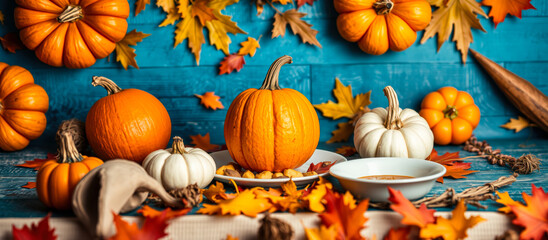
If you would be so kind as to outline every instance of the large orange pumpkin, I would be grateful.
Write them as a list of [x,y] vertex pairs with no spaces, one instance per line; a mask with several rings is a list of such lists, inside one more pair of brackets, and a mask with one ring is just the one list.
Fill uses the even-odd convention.
[[463,91],[459,91],[453,87],[443,87],[436,91],[426,95],[421,104],[421,109],[419,113],[428,123],[434,134],[434,142],[439,145],[456,144],[462,144],[471,137],[473,131],[477,126],[480,120],[480,110],[475,104],[471,95]]
[[375,55],[380,55],[386,52],[389,48],[394,51],[403,51],[412,45],[415,41],[417,36],[416,32],[425,29],[431,19],[431,7],[427,0],[334,0],[334,4],[336,11],[340,14],[337,19],[337,25],[340,35],[346,40],[352,42],[357,42],[362,51]]
[[129,5],[127,0],[15,0],[18,5],[15,10],[15,23],[20,32],[21,39],[27,48],[34,50],[37,57],[46,64],[58,67],[65,66],[69,68],[85,68],[94,64],[96,60],[107,57],[115,48],[115,43],[123,39],[126,33],[128,25],[126,20],[129,15]]
[[15,151],[23,149],[29,144],[30,140],[33,140],[41,136],[46,127],[47,120],[45,114],[49,107],[49,99],[45,90],[34,82],[33,77],[30,72],[23,68],[18,66],[9,66],[8,64],[0,62],[0,149],[7,151]]
[[89,171],[102,164],[103,161],[95,157],[82,156],[77,150],[71,134],[67,132],[61,135],[57,162],[53,160],[47,162],[42,165],[37,173],[36,188],[37,194],[41,202],[49,207],[57,209],[66,210],[71,208],[71,202],[72,194],[76,186],[79,182]]
[[171,122],[170,117],[166,109],[160,101],[152,95],[144,91],[136,89],[127,89],[123,90],[112,81],[103,77],[94,77],[92,84],[95,86],[103,86],[108,92],[108,96],[102,98],[93,105],[88,113],[85,126],[87,138],[90,145],[96,154],[101,158],[107,160],[119,158],[135,161],[141,163],[148,154],[158,149],[162,149],[166,147],[170,139],[171,131]]
[[280,89],[278,82],[278,77],[281,66],[292,61],[292,57],[284,56],[275,61],[271,66],[261,88],[257,89],[248,89],[238,95],[229,108],[225,120],[224,133],[227,146],[231,156],[238,164],[247,169],[257,171],[281,171],[285,169],[298,167],[307,161],[314,152],[319,140],[319,122],[317,114],[312,105],[304,95],[295,90],[286,88]]

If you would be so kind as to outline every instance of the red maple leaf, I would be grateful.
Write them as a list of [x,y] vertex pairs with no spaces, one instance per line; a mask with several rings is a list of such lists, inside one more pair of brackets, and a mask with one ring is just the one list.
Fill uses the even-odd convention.
[[298,8],[302,7],[305,3],[310,4],[308,5],[312,6],[315,0],[297,0],[297,8]]
[[332,162],[328,161],[324,161],[317,164],[311,163],[307,171],[308,172],[314,171],[319,174],[320,173],[324,173],[328,171],[329,171],[330,167],[332,167],[336,162],[337,161]]
[[418,210],[408,199],[406,199],[400,191],[392,189],[390,186],[388,189],[390,196],[388,200],[392,203],[390,206],[393,210],[399,213],[403,216],[401,223],[407,225],[411,225],[421,227],[421,228],[425,226],[429,223],[434,223],[435,221],[434,214],[435,210],[429,209],[422,203]]
[[36,188],[36,182],[27,182],[27,184],[22,186],[22,188],[32,189]]
[[395,229],[393,228],[390,229],[388,233],[384,238],[384,240],[400,240],[409,239],[408,236],[411,230],[411,227],[407,226],[408,227],[403,227]]
[[178,210],[172,210],[172,209],[168,207],[162,211],[157,210],[145,204],[142,208],[137,211],[137,213],[141,213],[144,217],[151,218],[157,217],[160,216],[165,213],[167,219],[172,219],[177,217],[186,215],[186,214],[192,210],[191,208],[187,208]]
[[26,49],[25,48],[25,47],[21,41],[18,34],[14,32],[10,32],[12,33],[7,33],[4,37],[0,37],[0,42],[4,48],[6,50],[14,54],[16,50]]
[[237,54],[232,54],[227,56],[226,56],[221,63],[221,65],[218,70],[220,70],[219,75],[226,74],[224,73],[229,74],[233,71],[235,70],[238,72],[242,69],[245,64],[245,61],[244,56]]
[[352,203],[345,203],[343,195],[332,191],[331,189],[328,189],[324,197],[326,207],[326,211],[319,215],[323,226],[330,227],[334,224],[338,234],[338,239],[366,239],[360,235],[360,231],[364,228],[364,223],[368,220],[364,214],[367,210],[369,202],[368,199],[362,201],[352,209]]
[[478,171],[467,170],[471,168],[471,163],[463,163],[462,161],[463,159],[459,157],[459,152],[455,152],[451,153],[448,152],[440,156],[437,151],[433,149],[430,155],[426,159],[443,165],[446,169],[446,173],[441,177],[437,179],[437,181],[443,183],[443,177],[451,177],[456,179],[467,178],[463,175],[467,175]]
[[21,229],[16,228],[15,225],[12,225],[12,234],[14,240],[31,240],[35,239],[46,240],[53,240],[57,239],[54,228],[50,228],[49,223],[49,219],[52,214],[48,214],[48,215],[38,222],[38,225],[32,224],[30,228],[25,224]]
[[489,17],[492,17],[495,24],[495,29],[499,22],[500,23],[504,21],[507,14],[509,14],[521,18],[521,11],[529,9],[537,9],[529,2],[532,0],[484,0],[480,3],[483,5],[492,7],[489,13]]
[[34,170],[38,170],[44,163],[50,160],[54,160],[56,159],[56,155],[51,153],[48,153],[46,159],[37,159],[25,161],[25,163],[16,165],[16,166],[21,167],[30,168],[34,168]]
[[144,224],[141,229],[138,228],[137,223],[129,223],[123,220],[120,215],[113,212],[114,218],[114,222],[117,231],[115,235],[108,239],[113,240],[157,240],[168,235],[165,231],[168,225],[167,220],[168,220],[166,211],[163,211],[161,215],[154,217],[148,218],[150,217],[145,218]]
[[520,235],[520,239],[533,239],[535,240],[548,239],[548,193],[545,193],[542,188],[538,188],[532,183],[532,197],[523,192],[522,197],[526,204],[526,206],[518,202],[514,202],[514,204],[509,205],[510,209],[514,213],[516,217],[512,222],[513,224],[521,226],[525,228]]

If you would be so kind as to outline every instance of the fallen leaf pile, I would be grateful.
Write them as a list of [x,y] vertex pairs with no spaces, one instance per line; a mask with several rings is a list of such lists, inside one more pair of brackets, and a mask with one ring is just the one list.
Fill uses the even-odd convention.
[[511,130],[515,130],[515,133],[519,132],[524,129],[528,127],[531,127],[536,126],[533,123],[529,122],[529,120],[523,117],[519,116],[518,115],[518,119],[510,118],[509,122],[505,124],[501,125],[501,127]]
[[440,156],[437,151],[433,149],[431,154],[426,159],[438,163],[442,165],[446,168],[446,173],[441,177],[437,179],[437,181],[443,183],[443,177],[450,177],[456,179],[467,178],[464,176],[479,171],[467,170],[471,168],[471,163],[465,163],[461,161],[464,159],[459,157],[459,152],[455,152],[451,153],[448,152]]
[[129,46],[135,46],[145,38],[151,35],[140,32],[137,32],[135,29],[128,33],[127,33],[125,37],[120,41],[116,43],[116,60],[121,63],[125,70],[127,70],[129,65],[139,69],[135,59],[136,56],[135,51],[136,50]]
[[502,204],[506,207],[499,208],[499,211],[506,213],[513,213],[514,218],[512,222],[514,224],[524,228],[520,235],[520,239],[530,239],[539,240],[548,238],[548,194],[540,187],[538,188],[532,183],[532,195],[529,195],[524,192],[521,194],[525,204],[523,204],[510,198],[509,194],[507,192],[503,193],[496,192],[499,198],[497,202]]
[[249,36],[248,39],[241,43],[241,47],[237,53],[234,53],[227,56],[221,61],[219,69],[219,75],[232,73],[235,69],[238,73],[242,69],[245,64],[245,60],[244,57],[248,54],[251,58],[255,55],[257,48],[261,48],[259,43],[261,36],[258,40]]
[[495,28],[500,23],[504,21],[507,14],[509,14],[521,18],[521,11],[529,9],[537,9],[529,2],[532,0],[483,0],[481,3],[482,5],[491,7],[489,14],[495,24]]
[[26,225],[19,229],[12,225],[12,236],[14,240],[29,240],[33,239],[48,240],[53,240],[57,239],[54,228],[50,228],[49,223],[49,219],[51,214],[48,214],[47,216],[40,220],[36,226],[33,222],[30,227]]
[[189,136],[192,140],[191,144],[195,145],[194,146],[194,147],[199,148],[207,152],[212,152],[217,151],[222,149],[222,146],[210,143],[210,136],[208,132],[207,134],[203,136],[199,134],[197,135]]
[[333,102],[330,100],[326,103],[314,105],[314,107],[322,112],[323,116],[336,120],[340,118],[347,118],[351,120],[337,124],[338,128],[332,132],[332,137],[326,142],[329,143],[347,141],[354,132],[353,123],[357,117],[364,113],[369,111],[368,105],[371,104],[370,97],[371,91],[363,94],[359,94],[353,97],[351,85],[344,86],[337,77],[334,86],[333,93],[338,103]]
[[200,103],[205,107],[214,110],[220,109],[224,109],[224,108],[223,104],[219,101],[220,97],[215,95],[214,92],[207,92],[203,95],[201,95],[195,94],[196,97],[200,99]]
[[14,53],[18,50],[25,49],[25,47],[21,41],[18,34],[14,32],[9,32],[11,33],[8,33],[2,37],[0,37],[0,42],[5,50],[9,52]]

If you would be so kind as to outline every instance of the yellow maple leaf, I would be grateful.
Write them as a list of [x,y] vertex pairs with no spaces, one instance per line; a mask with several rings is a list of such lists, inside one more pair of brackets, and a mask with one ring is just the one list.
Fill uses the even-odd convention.
[[333,131],[332,132],[332,137],[325,143],[330,143],[348,141],[348,140],[353,133],[354,129],[354,128],[350,122],[343,122],[337,124],[337,129]]
[[189,137],[192,139],[191,145],[192,144],[196,145],[195,146],[195,147],[200,148],[205,151],[214,151],[219,149],[220,147],[219,145],[213,144],[210,143],[210,135],[208,132],[206,135],[202,136],[200,134],[192,136]]
[[[188,45],[194,55],[196,59],[197,64],[199,65],[200,56],[201,50],[201,46],[205,41],[203,33],[203,26],[196,18],[192,17],[184,17],[183,20],[176,24],[177,28],[175,31],[175,42],[174,47],[181,43],[186,39],[188,39]],[[193,6],[189,6],[188,9],[189,13],[187,13],[189,16]]]
[[213,9],[220,10],[224,9],[227,6],[234,4],[239,2],[239,0],[211,0],[208,2],[208,6]]
[[473,40],[471,28],[475,28],[480,30],[486,32],[480,23],[477,14],[481,15],[488,18],[484,11],[481,8],[480,4],[475,0],[428,0],[430,4],[438,7],[438,9],[433,13],[431,22],[427,27],[421,40],[421,44],[438,34],[438,51],[451,34],[454,26],[453,41],[456,41],[457,48],[461,53],[463,63],[466,62],[467,55],[470,44]]
[[221,201],[221,200],[225,200],[231,198],[232,198],[236,195],[226,194],[225,192],[224,185],[220,182],[216,182],[215,184],[211,184],[208,189],[203,190],[202,194],[205,197],[210,201],[217,203]]
[[331,118],[335,120],[344,117],[349,118],[353,118],[362,109],[371,104],[370,97],[371,91],[364,94],[359,94],[353,97],[351,85],[345,86],[342,84],[338,78],[336,78],[335,88],[333,89],[333,93],[338,102],[336,104],[330,100],[326,103],[314,105],[314,107],[322,112],[323,116]]
[[299,12],[295,9],[290,9],[282,13],[276,13],[274,17],[275,19],[273,24],[272,37],[273,38],[280,36],[284,37],[287,24],[289,24],[291,28],[293,33],[297,35],[302,39],[303,43],[308,43],[312,45],[315,45],[321,48],[322,47],[316,37],[318,31],[311,28],[313,26],[302,19],[302,18],[308,14]]
[[495,202],[500,203],[504,205],[505,206],[498,209],[497,210],[504,213],[507,213],[511,212],[511,208],[510,206],[516,205],[519,203],[515,201],[510,197],[508,192],[501,193],[498,191],[496,191],[496,196],[497,194],[498,198]]
[[121,41],[117,43],[115,48],[116,52],[116,60],[121,63],[123,67],[127,70],[128,66],[132,66],[139,69],[135,59],[136,55],[135,50],[129,46],[136,46],[138,42],[140,42],[147,37],[151,35],[140,32],[137,32],[135,29],[130,32],[126,34],[126,35]]
[[231,40],[227,33],[237,34],[239,33],[248,34],[238,27],[235,22],[232,21],[230,16],[226,16],[221,14],[219,10],[215,9],[213,13],[217,20],[208,21],[205,25],[209,32],[209,39],[210,45],[214,45],[217,50],[222,50],[227,56],[229,53],[229,47]]
[[181,17],[180,13],[177,12],[177,8],[175,7],[167,13],[166,17],[159,26],[160,27],[164,27],[166,26],[175,24]]
[[445,240],[450,240],[465,239],[467,236],[467,230],[473,227],[477,224],[487,220],[479,216],[471,216],[470,218],[466,218],[464,214],[466,210],[466,206],[464,201],[460,201],[452,212],[452,216],[451,219],[446,219],[442,217],[436,217],[436,224],[431,224],[433,223],[428,224],[420,230],[420,237],[430,239],[441,237]]
[[177,5],[177,11],[180,15],[181,18],[185,18],[191,14],[191,12],[189,8],[189,0],[178,0]]
[[510,118],[510,121],[507,123],[500,126],[502,127],[511,130],[515,130],[515,133],[519,132],[524,129],[528,127],[532,127],[535,125],[531,123],[527,120],[527,119],[520,116],[518,116],[518,119]]
[[219,102],[220,97],[215,95],[214,92],[207,92],[203,95],[200,95],[196,94],[194,95],[200,99],[201,99],[201,104],[208,108],[215,110],[220,109],[224,109],[224,107],[220,101]]
[[207,21],[211,21],[216,19],[216,17],[213,13],[213,9],[210,8],[207,4],[208,4],[208,0],[197,0],[193,2],[192,7],[192,15],[193,17],[197,17],[200,21],[200,23],[204,26]]
[[172,12],[173,9],[177,9],[176,8],[175,0],[156,0],[156,5],[161,8],[164,12],[168,13]]
[[[247,37],[249,38],[245,41],[241,43],[241,47],[242,46],[238,52],[238,54],[243,56],[249,54],[249,56],[253,57],[255,55],[257,48],[260,48],[259,41],[252,37]],[[261,37],[259,37],[259,40],[260,40]]]
[[254,189],[246,189],[238,194],[235,198],[220,201],[217,205],[207,204],[203,204],[203,208],[199,209],[197,213],[213,215],[213,214],[228,215],[238,215],[243,214],[250,217],[256,217],[258,213],[264,212],[272,207],[268,199],[262,198],[256,198],[254,193]]
[[4,16],[1,10],[0,12],[0,21],[2,24],[3,26],[4,24]]
[[336,227],[336,225],[332,225],[328,228],[321,224],[320,229],[314,228],[305,228],[305,233],[307,240],[334,240],[338,239],[338,233]]
[[135,16],[136,16],[143,10],[145,10],[147,4],[150,4],[150,0],[137,0],[135,3]]
[[281,3],[279,4],[285,5],[289,3],[291,3],[294,1],[290,0],[274,0],[271,2],[276,3]]

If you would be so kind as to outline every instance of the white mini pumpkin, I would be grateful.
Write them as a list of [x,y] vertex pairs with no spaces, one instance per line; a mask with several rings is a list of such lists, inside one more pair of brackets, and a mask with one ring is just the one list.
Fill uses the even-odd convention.
[[426,120],[420,116],[417,112],[411,109],[403,109],[399,108],[399,102],[396,94],[394,90],[391,86],[387,86],[383,90],[389,101],[389,107],[385,109],[383,108],[376,108],[369,112],[364,114],[356,123],[354,130],[354,144],[361,157],[399,157],[424,159],[429,156],[433,148],[434,140],[433,134]]
[[182,138],[174,136],[172,148],[157,150],[149,154],[142,163],[142,165],[148,174],[160,182],[166,190],[182,189],[191,184],[197,183],[199,188],[204,188],[213,180],[216,169],[216,165],[212,157],[202,149],[196,148],[185,147]]

